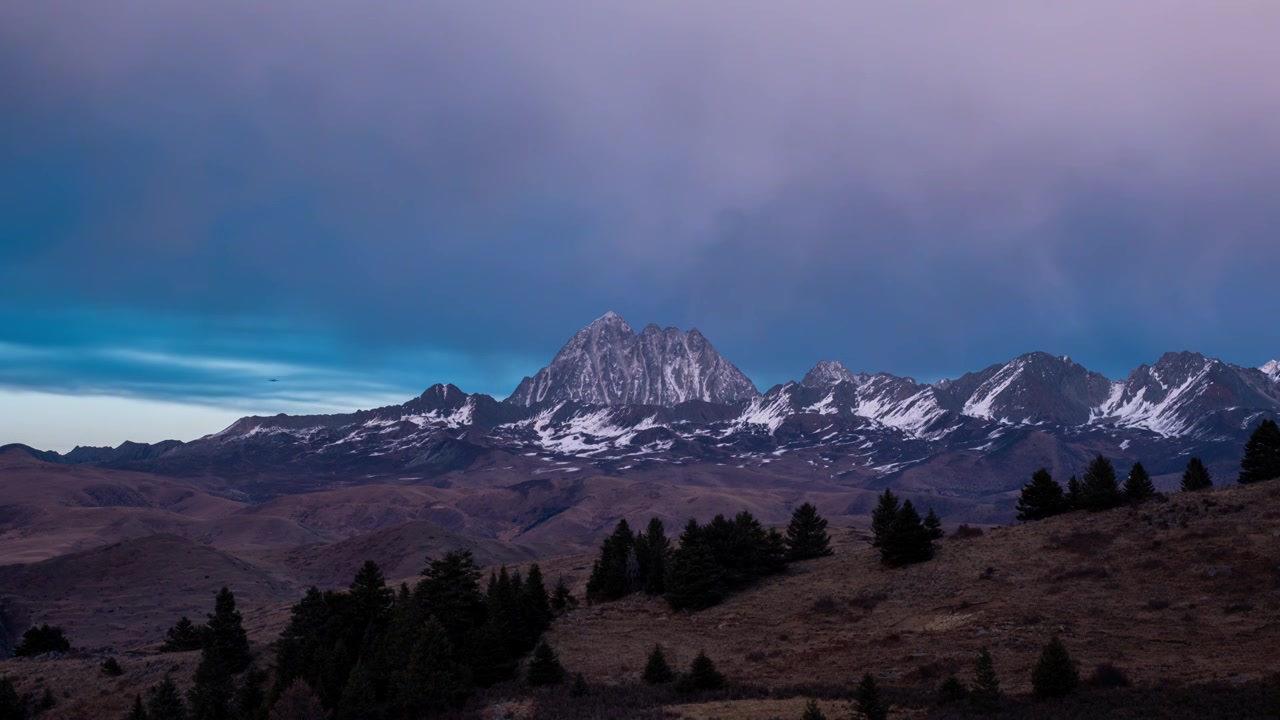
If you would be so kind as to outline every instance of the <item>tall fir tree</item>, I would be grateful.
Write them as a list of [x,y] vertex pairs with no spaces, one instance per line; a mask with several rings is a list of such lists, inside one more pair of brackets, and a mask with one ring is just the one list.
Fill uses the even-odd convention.
[[1254,431],[1245,445],[1238,482],[1243,485],[1280,478],[1280,427],[1273,419],[1264,419]]
[[674,674],[666,660],[665,655],[660,645],[655,644],[647,659],[642,675],[642,679],[646,684],[653,685],[669,682],[674,679]]
[[1065,497],[1067,508],[1069,510],[1077,510],[1084,509],[1084,495],[1081,483],[1075,475],[1072,475],[1067,482]]
[[931,558],[933,553],[932,540],[919,515],[910,500],[903,502],[893,523],[890,527],[880,545],[882,564],[894,567],[926,561]]
[[723,573],[698,524],[691,518],[680,540],[680,545],[671,555],[667,573],[665,597],[672,608],[677,610],[686,609],[698,610],[713,606],[721,600],[725,592]]
[[554,612],[558,614],[574,608],[577,604],[577,600],[572,594],[568,588],[563,577],[564,576],[560,576],[552,595],[551,602],[551,606]]
[[969,692],[969,696],[972,706],[980,712],[994,712],[999,709],[1002,695],[994,668],[993,661],[988,649],[984,647],[979,653],[975,662],[974,682]]
[[452,550],[442,558],[429,561],[414,592],[414,602],[435,617],[445,629],[454,648],[464,646],[467,636],[487,619],[487,611],[485,598],[480,589],[481,572],[470,550]]
[[147,714],[148,720],[187,720],[188,716],[186,707],[175,683],[167,673],[162,680],[147,691]]
[[1141,462],[1136,462],[1130,470],[1123,487],[1123,494],[1128,502],[1142,502],[1154,496],[1157,491],[1149,474]]
[[638,577],[639,567],[635,555],[635,537],[624,517],[619,522],[612,533],[603,542],[599,558],[595,561],[586,589],[587,598],[592,601],[605,601],[616,600],[635,590],[635,581]]
[[386,586],[385,577],[377,564],[370,559],[362,565],[349,587],[349,591],[355,612],[368,622],[379,622],[383,620],[392,607],[394,600],[394,592]]
[[636,550],[643,591],[651,595],[660,595],[665,593],[665,580],[667,564],[671,551],[670,541],[666,535],[664,525],[659,518],[653,517],[650,521],[645,531],[636,537]]
[[455,647],[449,637],[448,629],[433,614],[420,630],[408,660],[404,681],[399,683],[401,707],[414,716],[437,713],[460,704],[470,690],[470,678],[465,668],[458,663],[455,657]]
[[887,720],[889,708],[881,697],[878,685],[872,673],[865,673],[854,692],[854,707],[859,716],[865,720]]
[[871,517],[871,525],[873,536],[873,546],[879,547],[884,543],[897,519],[901,505],[897,497],[887,487],[878,498],[877,506],[873,511]]
[[1198,457],[1191,457],[1182,476],[1181,490],[1185,492],[1211,489],[1213,485],[1212,477],[1202,460]]
[[231,714],[233,689],[232,675],[223,657],[215,645],[209,643],[202,650],[201,659],[194,676],[194,684],[188,694],[190,713],[193,720],[228,720]]
[[207,630],[204,635],[205,639],[205,650],[210,652],[223,666],[228,674],[237,674],[247,669],[251,661],[251,656],[247,636],[243,627],[241,615],[236,608],[234,593],[224,586],[216,595],[214,612],[208,615]]
[[1085,509],[1093,511],[1107,510],[1119,506],[1124,499],[1118,484],[1114,467],[1109,459],[1099,453],[1090,463],[1083,476],[1080,487],[1081,501]]
[[519,610],[523,616],[526,633],[526,645],[530,647],[536,642],[538,638],[550,625],[553,615],[543,576],[539,565],[535,563],[529,567],[528,575],[521,588],[517,599]]
[[786,531],[787,561],[798,561],[822,557],[831,555],[830,540],[827,531],[828,521],[820,516],[813,504],[806,502],[794,510]]
[[526,679],[529,685],[534,686],[552,685],[562,682],[565,676],[565,671],[554,650],[544,639],[537,645],[530,659],[526,674]]
[[1079,675],[1075,664],[1071,659],[1065,646],[1056,634],[1044,648],[1040,658],[1032,672],[1032,681],[1034,694],[1037,699],[1049,699],[1063,697],[1073,692],[1079,684]]
[[1060,514],[1070,509],[1062,488],[1052,477],[1046,468],[1042,467],[1034,472],[1029,483],[1023,486],[1017,506],[1017,520],[1024,522],[1030,522],[1040,520]]
[[924,518],[923,524],[929,536],[930,540],[941,540],[945,535],[945,531],[942,530],[940,517],[935,512],[931,507]]
[[160,652],[181,652],[201,649],[203,644],[202,633],[203,626],[197,627],[187,616],[182,616],[177,623],[167,631],[165,640],[160,648]]

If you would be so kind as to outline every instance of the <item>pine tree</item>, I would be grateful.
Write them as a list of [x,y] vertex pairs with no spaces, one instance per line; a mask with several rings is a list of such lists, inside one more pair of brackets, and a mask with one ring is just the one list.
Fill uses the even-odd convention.
[[1181,490],[1185,492],[1211,489],[1213,485],[1212,477],[1201,459],[1197,457],[1191,457],[1182,476]]
[[25,632],[20,643],[14,650],[14,655],[18,657],[31,657],[51,652],[68,652],[71,648],[70,642],[66,638],[61,627],[51,626],[46,623],[37,626],[33,626]]
[[928,532],[910,500],[902,503],[894,522],[890,527],[880,545],[881,559],[884,564],[894,567],[925,561],[931,558],[933,553],[932,542]]
[[636,537],[636,550],[643,591],[651,595],[660,595],[665,593],[665,583],[666,569],[671,550],[670,542],[665,533],[665,527],[661,520],[655,517],[650,520],[645,532]]
[[507,644],[493,619],[492,617],[473,633],[469,649],[469,658],[475,684],[480,687],[486,688],[513,677],[516,670],[516,659],[510,652]]
[[203,643],[202,636],[203,625],[198,627],[187,617],[183,615],[178,622],[167,631],[165,641],[159,650],[163,652],[181,652],[201,649]]
[[268,677],[268,673],[251,666],[246,673],[242,685],[236,692],[233,703],[233,717],[237,720],[260,720],[266,716],[266,709],[267,699],[263,689],[264,684]]
[[787,548],[786,559],[791,562],[827,556],[832,554],[829,538],[827,531],[828,521],[820,516],[813,504],[807,502],[795,509],[786,531],[786,542]]
[[247,636],[243,627],[241,615],[236,608],[234,594],[224,585],[216,596],[214,613],[208,615],[205,649],[213,653],[229,674],[236,674],[245,670],[251,662],[251,658]]
[[1017,508],[1017,520],[1024,522],[1035,521],[1063,513],[1070,509],[1062,488],[1052,477],[1047,469],[1042,467],[1033,473],[1031,480],[1027,485],[1023,486]]
[[656,644],[649,655],[641,678],[646,684],[653,685],[669,682],[674,679],[674,674],[667,661],[660,645]]
[[676,689],[684,692],[722,689],[726,684],[726,679],[716,668],[712,660],[706,655],[705,651],[700,651],[691,663],[689,672],[681,676]]
[[942,539],[945,535],[945,531],[942,530],[940,518],[931,507],[924,518],[923,524],[929,535],[931,541]]
[[377,564],[370,560],[365,562],[357,573],[349,587],[349,593],[357,614],[368,622],[374,622],[383,619],[390,610],[394,600],[394,592],[386,586],[385,577]]
[[1084,474],[1080,487],[1081,501],[1085,509],[1093,511],[1101,511],[1119,506],[1123,499],[1112,463],[1104,456],[1099,454],[1091,461]]
[[1068,510],[1075,510],[1084,509],[1084,505],[1083,490],[1080,482],[1074,474],[1069,479],[1067,483],[1065,497]]
[[1126,499],[1131,502],[1141,502],[1155,496],[1156,490],[1149,474],[1145,469],[1141,462],[1136,462],[1131,469],[1123,487],[1123,493]]
[[451,641],[446,627],[433,614],[421,628],[411,651],[405,671],[404,681],[399,683],[401,692],[401,705],[412,715],[437,713],[459,704],[469,692],[469,679],[464,668],[459,665],[455,658],[455,647]]
[[871,673],[866,673],[861,679],[855,691],[854,704],[856,712],[866,720],[887,720],[889,707],[882,701],[877,683]]
[[826,720],[826,716],[821,711],[815,699],[810,698],[807,702],[801,720]]
[[987,649],[983,648],[979,653],[976,660],[974,682],[969,694],[973,707],[980,712],[993,712],[999,709],[1001,698],[1001,691],[994,669],[992,657]]
[[383,714],[378,699],[374,671],[371,664],[361,659],[352,670],[343,690],[337,709],[336,717],[340,720],[371,720]]
[[873,546],[879,547],[884,543],[898,516],[900,508],[900,500],[887,488],[878,498],[878,503],[871,516],[871,525],[874,539]]
[[[129,713],[126,717],[126,720],[148,720],[148,716],[140,694],[136,694],[134,703]],[[1,712],[0,717],[4,717]]]
[[186,707],[172,678],[166,674],[162,681],[148,690],[147,713],[148,720],[184,720],[188,717]]
[[526,646],[532,646],[539,636],[549,627],[553,616],[550,601],[539,565],[535,563],[530,566],[527,577],[522,586],[517,600],[520,611],[523,615],[526,632]]
[[570,697],[577,698],[586,696],[589,692],[588,686],[582,673],[576,673],[570,689]]
[[551,606],[555,613],[560,614],[577,606],[577,600],[571,593],[565,583],[563,576],[560,576],[551,599]]
[[1254,431],[1245,446],[1238,480],[1239,484],[1247,484],[1280,478],[1280,427],[1273,419],[1264,419]]
[[415,590],[414,601],[419,607],[426,608],[446,630],[453,647],[464,647],[467,636],[485,620],[487,613],[485,598],[480,589],[481,572],[470,550],[455,550],[447,552],[444,558],[430,561],[422,573],[422,579]]
[[1032,680],[1035,697],[1039,699],[1047,699],[1063,697],[1073,692],[1079,684],[1078,670],[1060,639],[1055,635],[1045,647],[1039,660],[1032,672]]
[[192,720],[227,720],[230,715],[233,686],[231,673],[217,647],[211,643],[204,648],[194,676],[194,684],[188,695]]
[[938,695],[939,704],[945,705],[962,701],[968,698],[969,690],[952,672],[939,688]]
[[529,685],[538,686],[558,684],[564,679],[565,671],[558,659],[557,654],[544,639],[536,647],[530,660],[526,673],[526,679]]
[[665,598],[674,610],[687,609],[698,610],[713,606],[721,600],[725,591],[725,583],[722,569],[718,564],[702,529],[691,518],[680,540],[680,546],[672,553],[668,567]]
[[635,562],[635,572],[638,576],[638,562],[635,558],[635,538],[625,518],[619,521],[612,534],[602,544],[600,556],[595,562],[586,589],[587,598],[593,601],[607,601],[619,599],[634,590],[630,565]]

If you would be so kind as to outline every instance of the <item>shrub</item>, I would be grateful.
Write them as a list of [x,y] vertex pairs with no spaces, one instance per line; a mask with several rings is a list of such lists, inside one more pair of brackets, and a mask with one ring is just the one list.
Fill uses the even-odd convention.
[[1111,663],[1102,663],[1097,666],[1093,675],[1089,681],[1089,685],[1098,688],[1114,688],[1129,687],[1131,683],[1125,672]]
[[101,663],[101,671],[106,675],[112,677],[117,677],[123,675],[123,669],[117,660],[113,657],[110,657]]
[[61,628],[43,623],[39,626],[33,626],[25,632],[21,642],[14,650],[15,655],[21,657],[31,657],[50,652],[68,652],[71,647]]
[[938,703],[944,705],[964,701],[969,696],[969,689],[952,672],[941,685],[938,692]]
[[966,539],[980,537],[984,534],[983,529],[972,527],[967,524],[961,523],[952,534],[952,538],[957,539]]

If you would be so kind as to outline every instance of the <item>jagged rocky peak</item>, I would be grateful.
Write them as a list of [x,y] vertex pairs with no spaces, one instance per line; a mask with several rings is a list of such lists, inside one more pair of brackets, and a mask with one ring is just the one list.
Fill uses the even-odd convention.
[[1073,425],[1088,422],[1094,408],[1107,401],[1111,390],[1111,382],[1103,375],[1089,371],[1066,356],[1056,356],[1041,352],[1032,352],[1020,356],[1004,364],[991,366],[981,372],[966,374],[947,387],[946,392],[960,408],[961,414],[971,417],[1015,423],[1047,423]]
[[833,386],[841,382],[848,382],[859,385],[870,379],[868,375],[860,373],[856,374],[851,371],[839,361],[820,361],[806,374],[800,384],[805,387],[819,388]]
[[718,353],[707,339],[696,329],[684,332],[672,327],[662,329],[652,323],[637,336],[628,323],[615,313],[609,312],[578,332],[557,354],[550,365],[522,381],[507,402],[523,406],[569,401],[589,405],[650,405],[671,406],[690,400],[727,403],[760,395],[751,381]]
[[1274,380],[1280,381],[1280,359],[1276,360],[1272,360],[1266,363],[1259,368],[1262,372],[1270,377]]

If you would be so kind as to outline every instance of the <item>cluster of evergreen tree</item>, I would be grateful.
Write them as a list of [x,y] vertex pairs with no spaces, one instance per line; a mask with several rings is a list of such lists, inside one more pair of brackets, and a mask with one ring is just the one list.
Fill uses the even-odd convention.
[[931,508],[923,520],[910,500],[902,501],[887,488],[879,497],[877,506],[873,511],[871,519],[874,546],[880,549],[882,563],[894,567],[926,561],[934,557],[933,541],[943,537],[940,519]]
[[1254,431],[1245,446],[1238,480],[1239,484],[1248,484],[1280,478],[1280,428],[1274,420],[1264,419]]
[[62,629],[57,626],[51,626],[46,623],[42,623],[38,626],[33,626],[25,632],[19,644],[14,650],[15,657],[31,657],[50,652],[70,652],[71,646]]
[[811,503],[805,503],[794,511],[785,539],[778,531],[765,528],[746,510],[730,519],[720,514],[704,526],[691,519],[680,536],[678,547],[673,548],[661,521],[653,517],[644,532],[634,535],[626,519],[621,520],[603,543],[587,584],[586,596],[593,601],[615,600],[635,592],[663,595],[674,609],[702,609],[717,604],[728,594],[764,576],[782,571],[786,562],[817,558],[832,554],[826,522]]
[[[313,689],[323,707],[337,718],[414,717],[459,705],[477,687],[486,687],[514,676],[518,658],[532,650],[553,617],[552,605],[539,566],[531,566],[526,577],[503,569],[491,575],[485,590],[481,590],[481,573],[470,552],[463,549],[429,562],[415,588],[402,585],[398,593],[389,589],[376,563],[365,563],[347,592],[321,592],[313,587],[293,609],[291,620],[277,643],[276,695],[300,679]],[[534,671],[543,665],[536,656],[530,666],[530,683],[546,681]]]

